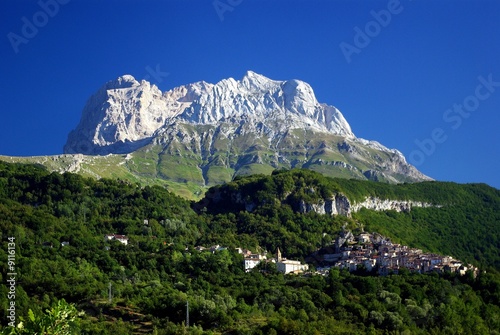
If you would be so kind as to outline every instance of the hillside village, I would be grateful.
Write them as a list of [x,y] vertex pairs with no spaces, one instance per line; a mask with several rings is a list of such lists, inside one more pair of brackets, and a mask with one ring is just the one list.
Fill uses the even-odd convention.
[[[404,245],[392,243],[390,239],[376,232],[370,233],[365,232],[355,235],[344,227],[337,238],[331,244],[316,251],[305,258],[306,265],[299,261],[285,258],[278,247],[274,257],[268,257],[268,252],[257,253],[239,247],[235,250],[244,257],[243,265],[246,272],[250,271],[262,262],[275,263],[278,271],[285,274],[292,273],[299,274],[309,271],[309,264],[313,264],[316,268],[316,274],[327,275],[332,267],[347,269],[351,272],[363,269],[369,272],[376,271],[380,275],[398,274],[399,270],[404,268],[412,272],[425,273],[434,272],[438,273],[453,272],[464,276],[467,271],[472,271],[476,277],[479,269],[470,264],[466,264],[452,257],[431,253],[424,253],[421,249],[411,248]],[[125,245],[129,243],[128,237],[124,235],[112,234],[106,234],[104,238],[105,242],[116,240]],[[229,248],[218,245],[209,247],[197,246],[194,249],[200,252],[208,251],[214,253]],[[148,226],[149,222],[145,218],[143,226]],[[108,245],[105,250],[110,250]]]
[[[244,269],[248,272],[262,262],[275,263],[278,271],[286,274],[291,273],[300,274],[309,270],[309,264],[316,265],[316,274],[327,275],[331,268],[347,269],[351,272],[362,269],[370,272],[375,270],[380,275],[398,274],[400,269],[405,268],[412,272],[425,273],[434,272],[438,273],[453,272],[464,276],[467,271],[472,271],[475,277],[479,270],[471,264],[466,264],[450,256],[446,256],[430,253],[424,253],[422,250],[394,243],[389,239],[377,233],[362,233],[356,236],[350,230],[343,230],[332,245],[322,248],[305,258],[307,264],[303,264],[299,261],[283,257],[279,248],[273,258],[268,258],[267,253],[254,253],[248,249],[236,248],[238,253],[244,255]],[[197,246],[195,250],[216,252],[227,248],[216,245],[208,248]]]
[[466,264],[450,256],[446,256],[430,253],[424,253],[422,250],[398,244],[392,243],[390,239],[383,236],[377,233],[362,233],[356,236],[349,230],[340,233],[333,245],[321,249],[306,258],[307,262],[318,264],[317,271],[323,274],[327,272],[331,267],[345,268],[350,271],[354,271],[363,268],[369,271],[376,270],[379,275],[397,274],[401,268],[405,268],[412,272],[424,273],[433,272],[441,273],[446,272],[455,272],[463,275],[470,270],[477,276],[478,269],[470,264]]

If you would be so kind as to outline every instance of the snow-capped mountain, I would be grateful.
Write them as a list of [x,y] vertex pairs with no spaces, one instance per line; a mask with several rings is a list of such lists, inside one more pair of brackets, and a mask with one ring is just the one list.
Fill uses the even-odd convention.
[[[394,149],[389,149],[377,142],[356,138],[339,109],[318,102],[310,85],[300,80],[276,81],[249,70],[241,80],[231,78],[212,84],[203,81],[178,87],[163,93],[155,86],[144,80],[140,82],[128,74],[107,83],[88,100],[77,128],[70,133],[64,149],[65,153],[80,153],[89,155],[124,154],[151,160],[148,164],[156,166],[155,170],[148,169],[151,176],[170,180],[191,182],[207,185],[230,180],[234,175],[259,172],[267,173],[276,168],[308,167],[330,175],[393,181],[415,181],[429,179],[407,163],[402,154]],[[141,173],[141,167],[134,164],[135,173]]]

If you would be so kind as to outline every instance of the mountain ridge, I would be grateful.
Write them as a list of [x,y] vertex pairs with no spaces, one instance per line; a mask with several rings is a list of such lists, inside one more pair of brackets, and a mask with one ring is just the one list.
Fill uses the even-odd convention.
[[151,138],[155,131],[168,127],[174,119],[191,124],[215,124],[227,121],[244,121],[249,118],[253,121],[261,122],[276,110],[291,118],[285,124],[289,129],[306,128],[355,138],[348,123],[338,109],[318,102],[310,85],[299,80],[276,81],[249,70],[239,82],[232,78],[223,79],[214,85],[201,81],[177,87],[163,93],[155,86],[144,80],[140,82],[130,75],[124,75],[103,85],[88,101],[82,112],[82,117],[77,128],[70,133],[63,153],[103,154],[114,153],[127,153],[135,150],[136,146],[116,152],[116,146],[106,151],[106,146],[120,143],[133,142]]
[[281,81],[272,79],[248,70],[241,80],[227,78],[213,84],[202,81],[180,86],[164,92],[145,80],[139,81],[127,74],[103,85],[89,100],[83,110],[80,123],[69,135],[64,150],[66,154],[106,155],[111,154],[130,154],[128,160],[123,162],[133,174],[151,178],[158,178],[179,183],[191,182],[198,185],[209,186],[229,181],[238,175],[261,173],[268,174],[279,168],[307,168],[333,176],[391,182],[413,182],[431,179],[406,162],[405,156],[396,149],[389,149],[378,142],[357,138],[352,131],[348,122],[337,108],[318,102],[310,85],[297,79]]

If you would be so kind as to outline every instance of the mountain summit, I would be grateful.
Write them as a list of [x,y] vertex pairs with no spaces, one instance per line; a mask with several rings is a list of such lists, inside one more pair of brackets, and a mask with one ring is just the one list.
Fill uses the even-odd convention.
[[[145,80],[139,81],[127,74],[107,83],[92,96],[84,107],[80,123],[69,135],[64,149],[64,153],[78,153],[90,155],[130,154],[156,167],[147,169],[151,177],[208,185],[230,180],[237,174],[268,173],[276,168],[306,167],[330,175],[364,179],[383,180],[392,182],[429,180],[407,162],[399,151],[387,148],[377,142],[356,138],[342,114],[337,108],[318,102],[310,85],[300,80],[276,81],[249,70],[240,81],[229,77],[213,85],[202,81],[182,86],[163,92]],[[142,174],[141,168],[134,164],[137,173]]]
[[281,133],[294,129],[306,129],[350,137],[354,137],[349,125],[340,112],[334,107],[318,103],[310,85],[300,80],[276,81],[248,70],[242,80],[237,81],[232,78],[222,80],[215,85],[202,82],[181,86],[163,93],[155,86],[146,81],[139,82],[129,75],[125,75],[107,83],[88,101],[83,111],[80,123],[70,134],[64,149],[65,153],[102,154],[131,152],[144,144],[144,140],[151,139],[156,131],[176,121],[199,125],[215,125],[225,121],[240,125],[247,123],[267,129],[267,133]]

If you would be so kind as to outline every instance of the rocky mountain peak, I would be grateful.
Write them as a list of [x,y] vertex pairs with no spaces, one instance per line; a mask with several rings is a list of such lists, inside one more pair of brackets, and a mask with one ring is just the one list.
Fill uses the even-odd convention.
[[175,108],[171,108],[169,99],[162,96],[162,92],[155,86],[144,80],[139,83],[132,75],[124,75],[103,85],[87,102],[83,110],[80,122],[76,129],[70,132],[63,152],[68,153],[101,154],[129,152],[141,147],[149,137],[169,119],[175,115]]
[[[215,182],[209,171],[211,166],[228,170],[222,174],[220,169],[216,174],[220,180],[230,180],[228,173],[246,166],[245,171],[251,171],[253,165],[265,165],[271,168],[321,166],[321,170],[339,170],[344,176],[392,181],[423,180],[428,179],[405,161],[403,155],[396,150],[387,148],[377,142],[356,138],[344,116],[337,108],[318,102],[311,85],[296,79],[282,81],[274,80],[248,70],[240,81],[229,77],[213,84],[202,81],[180,86],[164,92],[145,80],[138,82],[132,75],[124,75],[105,84],[86,102],[79,125],[69,135],[63,152],[96,155],[131,153],[150,144],[162,146],[159,152],[176,157],[197,157],[190,176],[178,180],[190,180],[200,172],[195,182],[205,184]],[[161,174],[168,177],[171,171],[163,170]],[[176,159],[181,166],[186,158]]]
[[131,152],[151,140],[155,133],[173,122],[216,125],[222,122],[245,123],[251,127],[259,125],[265,128],[268,135],[283,133],[291,129],[307,129],[351,137],[355,137],[349,125],[340,112],[334,107],[318,103],[310,85],[300,80],[277,81],[248,70],[242,79],[238,81],[232,78],[224,79],[215,84],[202,81],[177,87],[163,93],[155,86],[144,80],[139,83],[132,75],[124,75],[108,82],[89,99],[83,111],[81,121],[75,130],[71,132],[64,148],[65,153],[101,154]]
[[114,80],[110,81],[109,82],[105,84],[105,88],[109,90],[110,89],[114,89],[129,88],[137,86],[141,84],[131,75],[126,74],[126,75],[121,76]]
[[272,88],[279,84],[279,82],[270,79],[262,75],[256,73],[252,71],[247,71],[241,81],[239,82],[242,87],[250,91],[258,91],[267,90]]

